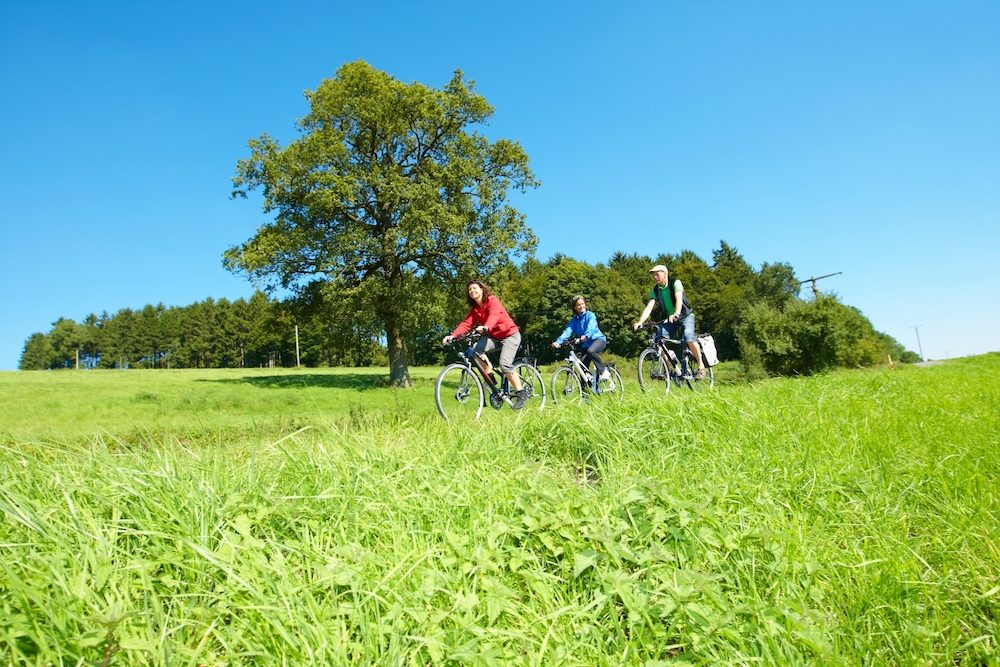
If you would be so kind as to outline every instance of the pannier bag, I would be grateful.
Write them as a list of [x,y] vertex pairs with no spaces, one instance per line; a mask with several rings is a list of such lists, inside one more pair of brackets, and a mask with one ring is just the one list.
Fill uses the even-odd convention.
[[719,363],[719,359],[713,337],[709,334],[697,335],[697,341],[701,348],[703,360],[706,366],[714,366]]

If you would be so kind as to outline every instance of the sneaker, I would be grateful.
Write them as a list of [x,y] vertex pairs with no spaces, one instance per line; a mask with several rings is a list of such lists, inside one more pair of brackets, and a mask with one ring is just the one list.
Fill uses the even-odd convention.
[[602,381],[606,381],[610,379],[611,377],[610,371],[607,369],[605,369],[598,378]]
[[530,395],[530,388],[523,388],[515,392],[511,396],[511,409],[518,410],[522,409]]

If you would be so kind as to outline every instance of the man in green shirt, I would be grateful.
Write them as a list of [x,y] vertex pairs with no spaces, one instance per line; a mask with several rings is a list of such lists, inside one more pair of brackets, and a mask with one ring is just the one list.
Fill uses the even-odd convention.
[[671,338],[677,338],[680,331],[680,340],[686,343],[698,365],[697,376],[700,380],[705,377],[705,369],[700,349],[695,339],[695,320],[692,307],[684,295],[683,285],[679,279],[669,280],[667,267],[659,263],[650,270],[655,283],[649,295],[649,300],[639,319],[633,326],[637,331],[649,317],[655,305],[659,303],[666,317],[656,332],[657,341],[665,335]]

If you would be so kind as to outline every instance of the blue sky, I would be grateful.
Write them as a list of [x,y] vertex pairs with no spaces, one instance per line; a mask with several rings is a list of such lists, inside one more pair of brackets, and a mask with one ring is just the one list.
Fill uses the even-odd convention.
[[925,357],[942,358],[1000,350],[999,276],[992,268],[1000,247],[1000,2],[970,1],[725,2],[709,0],[609,3],[305,2],[0,2],[0,209],[4,238],[0,278],[6,286],[0,336],[0,370],[15,370],[26,338],[57,320],[154,303],[184,305],[210,297],[249,297],[251,285],[221,268],[223,250],[249,238],[264,219],[258,200],[229,199],[236,160],[248,155],[247,141],[265,132],[287,142],[307,109],[303,95],[345,62],[362,59],[400,79],[440,87],[460,68],[497,111],[486,132],[522,142],[542,187],[514,198],[538,236],[541,260],[559,252],[590,262],[606,261],[615,250],[653,254],[690,249],[708,260],[722,238],[753,264],[788,261],[801,278],[841,271],[818,285],[861,309],[877,327],[917,351],[917,330]]

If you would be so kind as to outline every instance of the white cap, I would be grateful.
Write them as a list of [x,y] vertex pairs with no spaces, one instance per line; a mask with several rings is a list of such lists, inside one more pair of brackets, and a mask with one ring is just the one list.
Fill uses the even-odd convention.
[[666,266],[661,264],[660,264],[653,266],[650,270],[650,272],[655,272],[659,271],[668,272],[668,270]]

